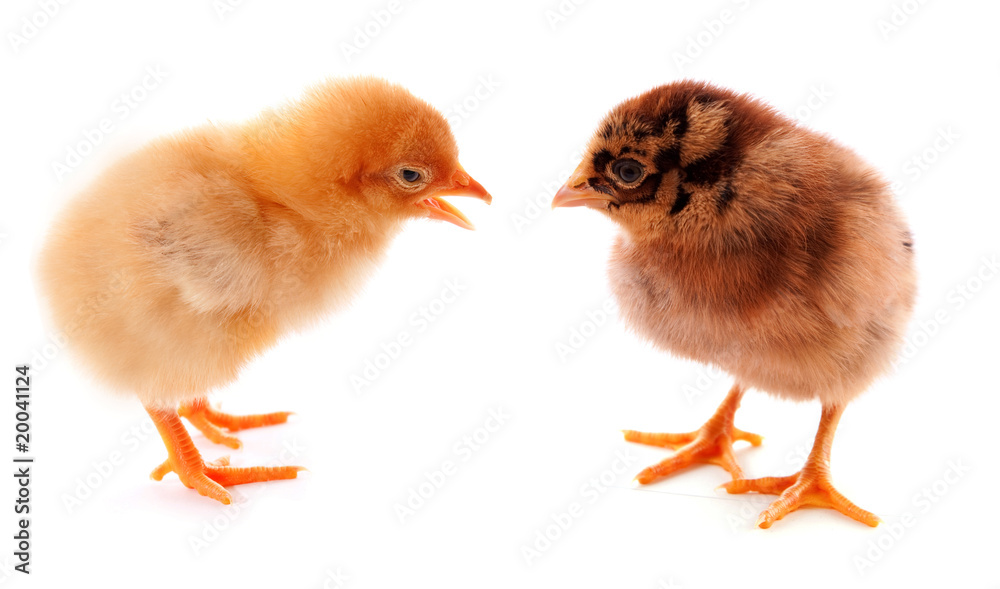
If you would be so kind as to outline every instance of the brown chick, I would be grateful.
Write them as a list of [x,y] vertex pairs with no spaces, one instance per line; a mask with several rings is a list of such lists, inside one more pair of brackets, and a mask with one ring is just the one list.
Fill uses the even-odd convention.
[[349,300],[376,266],[407,219],[438,218],[471,229],[470,222],[441,196],[465,194],[490,202],[491,196],[458,165],[456,142],[443,115],[405,89],[376,78],[331,81],[312,89],[299,101],[240,125],[207,125],[154,141],[110,167],[95,183],[69,205],[55,225],[41,255],[40,278],[57,323],[86,367],[111,389],[138,396],[155,423],[168,450],[168,459],[151,475],[156,479],[173,470],[187,487],[226,504],[232,500],[226,485],[295,477],[300,467],[230,468],[227,460],[205,464],[180,420],[183,415],[211,440],[237,449],[239,440],[223,432],[284,422],[288,413],[247,416],[230,416],[207,406],[206,393],[236,379],[242,366],[286,334]]
[[[910,234],[892,198],[886,181],[853,151],[799,125],[754,98],[705,83],[684,81],[655,88],[614,108],[589,143],[588,155],[554,198],[553,207],[582,205],[600,211],[622,226],[610,259],[610,281],[625,321],[644,338],[676,355],[721,367],[735,377],[735,384],[715,414],[700,430],[679,435],[625,431],[627,441],[679,448],[673,456],[637,475],[643,485],[700,461],[725,467],[734,480],[724,486],[731,493],[757,492],[781,495],[760,516],[756,524],[763,528],[803,505],[827,506],[874,527],[880,519],[845,499],[831,484],[829,458],[834,432],[845,406],[889,367],[911,313],[915,292],[915,275]],[[733,441],[744,440],[759,446],[761,437],[734,428],[734,415],[744,391],[750,386],[796,402],[818,399],[824,408],[813,448],[803,469],[792,476],[745,479],[731,452]]]

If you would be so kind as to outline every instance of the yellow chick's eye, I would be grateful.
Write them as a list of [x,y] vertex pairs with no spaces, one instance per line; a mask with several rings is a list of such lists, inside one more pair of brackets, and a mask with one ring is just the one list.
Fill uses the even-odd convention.
[[644,168],[640,163],[632,159],[621,159],[614,163],[612,167],[612,171],[619,180],[626,184],[632,184],[641,179],[644,173]]
[[405,168],[400,170],[399,176],[405,183],[410,184],[414,184],[418,182],[422,177],[420,172],[409,168]]

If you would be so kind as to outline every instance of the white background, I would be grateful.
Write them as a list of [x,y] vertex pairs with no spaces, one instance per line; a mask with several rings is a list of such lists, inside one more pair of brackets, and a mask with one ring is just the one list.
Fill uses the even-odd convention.
[[[995,419],[1000,408],[996,378],[999,281],[983,262],[997,256],[998,9],[993,2],[844,1],[835,4],[770,0],[694,2],[443,2],[399,0],[399,11],[349,60],[343,50],[388,2],[244,2],[226,11],[222,2],[70,2],[48,19],[35,0],[9,0],[3,8],[0,258],[4,275],[1,373],[8,374],[2,438],[13,458],[13,367],[33,363],[32,576],[11,572],[13,512],[0,519],[0,585],[50,587],[97,583],[103,586],[352,587],[575,587],[878,586],[998,587]],[[752,527],[757,514],[774,497],[728,496],[714,488],[729,478],[719,467],[701,466],[638,491],[630,488],[632,476],[670,451],[626,444],[617,430],[688,431],[702,424],[723,397],[731,379],[654,350],[598,311],[609,297],[604,268],[615,226],[588,209],[548,211],[551,194],[576,165],[580,148],[608,109],[630,95],[688,75],[756,94],[858,150],[896,182],[915,237],[921,285],[907,360],[846,410],[833,447],[834,481],[842,492],[886,521],[873,530],[828,510],[799,510],[766,531]],[[494,194],[494,204],[453,199],[478,226],[476,233],[424,220],[408,226],[361,297],[322,323],[285,339],[213,398],[232,412],[295,410],[292,424],[240,434],[246,449],[234,452],[193,435],[207,459],[231,453],[237,466],[287,462],[310,467],[299,480],[233,488],[241,502],[229,510],[182,487],[173,475],[156,484],[146,475],[166,454],[137,401],[111,396],[82,375],[39,308],[33,278],[34,261],[54,213],[114,159],[155,136],[212,120],[239,120],[290,98],[326,76],[371,73],[397,81],[450,114],[466,168]],[[820,406],[779,401],[757,391],[747,394],[736,424],[766,437],[763,447],[736,452],[749,477],[796,471],[812,442]],[[395,507],[448,459],[458,470],[402,523]],[[402,331],[414,339],[359,393],[351,381]],[[107,117],[111,128],[78,166],[60,175],[53,168]],[[523,552],[576,502],[581,505],[570,527],[529,563]],[[484,425],[492,408],[510,416],[477,451],[458,454],[455,445]],[[464,288],[450,305],[436,301],[450,279]],[[410,320],[423,306],[440,312],[427,329]],[[0,505],[13,505],[13,478],[0,484]],[[611,472],[617,454],[630,460],[622,473]],[[155,87],[147,67],[167,75]],[[607,489],[587,483],[603,474]],[[142,99],[123,107],[122,93]]]

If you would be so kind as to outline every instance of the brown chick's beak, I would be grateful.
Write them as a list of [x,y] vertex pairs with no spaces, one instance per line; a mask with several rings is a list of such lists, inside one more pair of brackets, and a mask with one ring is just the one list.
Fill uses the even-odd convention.
[[474,180],[460,165],[452,177],[452,187],[437,192],[432,196],[418,202],[417,206],[426,209],[430,218],[449,222],[466,229],[473,230],[474,226],[460,211],[448,202],[437,197],[444,196],[472,196],[480,199],[490,204],[492,200],[491,196],[480,183]]
[[552,203],[551,208],[585,206],[596,209],[605,209],[608,202],[614,202],[614,197],[599,192],[593,189],[584,175],[576,173],[555,193]]

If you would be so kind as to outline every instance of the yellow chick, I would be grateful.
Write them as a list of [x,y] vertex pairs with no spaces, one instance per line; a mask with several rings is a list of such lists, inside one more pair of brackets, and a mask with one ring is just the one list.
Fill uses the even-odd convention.
[[206,401],[207,393],[236,379],[241,368],[286,333],[347,302],[370,275],[405,222],[414,218],[440,219],[471,229],[468,219],[441,196],[465,194],[490,202],[490,194],[459,165],[455,140],[443,115],[402,87],[372,77],[329,81],[310,90],[302,99],[241,125],[208,125],[158,139],[115,163],[65,209],[47,239],[40,260],[40,281],[56,322],[85,366],[111,389],[139,397],[167,447],[168,459],[151,474],[156,481],[172,470],[188,488],[227,504],[232,500],[227,485],[295,477],[301,467],[231,468],[227,460],[205,463],[179,418],[184,416],[211,440],[237,449],[239,440],[223,432],[285,422],[288,412],[235,417],[215,410]]

